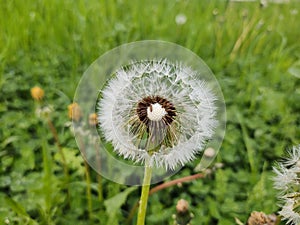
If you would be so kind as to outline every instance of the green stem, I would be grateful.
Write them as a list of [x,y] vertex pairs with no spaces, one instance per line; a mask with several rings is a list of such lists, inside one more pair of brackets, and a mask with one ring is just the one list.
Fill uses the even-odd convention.
[[102,179],[101,175],[98,174],[97,176],[98,188],[98,196],[99,202],[102,202],[103,200],[103,192],[102,183]]
[[96,153],[96,157],[98,169],[97,179],[98,185],[98,198],[101,203],[103,200],[103,193],[102,182],[102,178],[100,174],[99,173],[100,169],[101,171],[101,161],[100,157],[99,152],[100,151],[97,144],[95,144]]
[[65,155],[64,154],[63,150],[60,143],[57,131],[53,123],[49,117],[48,119],[48,125],[53,136],[58,149],[60,155],[62,160],[63,169],[64,173],[66,186],[67,188],[67,204],[69,204],[70,198],[70,191],[69,184],[70,180],[68,167]]
[[87,188],[86,190],[88,205],[88,213],[89,219],[91,219],[92,211],[92,202],[91,187],[91,183],[90,172],[89,167],[86,161],[84,160],[85,171],[86,179]]
[[146,212],[147,206],[148,197],[149,193],[151,178],[152,172],[152,168],[146,163],[143,183],[141,196],[139,208],[138,214],[137,225],[144,225]]
[[85,158],[86,156],[86,152],[84,142],[80,137],[79,140],[79,145],[81,150],[82,150],[84,158],[84,160],[85,176],[87,188],[86,190],[88,206],[88,216],[90,220],[92,213],[92,203],[91,186],[91,180],[89,166]]
[[39,133],[42,133],[42,148],[43,168],[44,175],[43,180],[43,189],[45,205],[44,212],[45,210],[45,218],[44,218],[47,224],[51,224],[51,216],[52,197],[53,189],[52,182],[53,184],[52,175],[52,162],[50,149],[49,149],[47,140],[46,135],[47,137],[45,130],[41,128],[40,130],[39,128]]

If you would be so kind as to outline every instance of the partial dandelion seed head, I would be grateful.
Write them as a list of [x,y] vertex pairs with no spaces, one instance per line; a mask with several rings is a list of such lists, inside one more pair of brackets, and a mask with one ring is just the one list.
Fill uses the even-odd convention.
[[197,78],[197,72],[185,66],[178,63],[172,63],[165,60],[146,60],[148,61],[135,62],[116,71],[115,75],[112,79],[108,81],[107,85],[102,91],[102,96],[99,101],[98,118],[100,129],[106,141],[111,142],[116,152],[120,155],[137,163],[143,163],[147,162],[150,166],[161,167],[168,169],[174,169],[178,166],[182,166],[196,157],[196,154],[202,151],[207,141],[211,139],[217,126],[216,115],[215,96],[212,91],[203,80]]
[[278,197],[280,204],[283,207],[279,213],[288,224],[300,224],[300,209],[298,206],[300,203],[300,185],[299,181],[300,173],[300,145],[293,148],[288,152],[288,157],[281,162],[277,163],[277,164],[273,169],[275,173],[274,182],[274,186],[278,191]]

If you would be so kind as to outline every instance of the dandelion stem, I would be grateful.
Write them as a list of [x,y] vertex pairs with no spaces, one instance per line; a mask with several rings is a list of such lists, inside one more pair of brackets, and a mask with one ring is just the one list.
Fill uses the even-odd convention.
[[47,122],[51,132],[53,136],[58,149],[60,155],[62,160],[64,175],[66,180],[67,190],[67,201],[69,205],[70,196],[69,181],[70,183],[69,172],[67,164],[66,158],[63,151],[59,140],[57,131],[52,121],[48,118]]
[[143,183],[141,196],[139,208],[138,214],[137,225],[144,225],[146,212],[147,206],[148,197],[149,193],[151,179],[152,173],[152,168],[146,163]]
[[[88,216],[90,220],[92,213],[92,207],[93,209],[92,202],[91,185],[91,180],[89,166],[85,158],[84,161],[85,175],[87,188],[86,191],[87,196],[88,210]],[[80,149],[83,151],[84,157],[86,157],[85,155],[86,153],[85,146],[83,141],[80,137],[79,142]]]
[[92,211],[92,203],[91,186],[91,182],[89,166],[85,160],[84,161],[85,170],[86,180],[87,187],[86,191],[88,204],[89,219],[91,219]]
[[[149,196],[150,196],[155,193],[159,191],[169,187],[180,183],[187,182],[200,178],[204,178],[205,176],[205,174],[203,173],[199,173],[197,174],[196,174],[184,177],[174,180],[168,181],[153,188],[149,191]],[[128,219],[126,220],[126,224],[130,224],[130,222],[132,219],[138,207],[138,202],[136,202],[130,212],[129,215]]]
[[[99,202],[102,202],[103,200],[103,193],[102,182],[102,178],[100,174],[98,173],[100,172],[98,172],[97,176],[98,188],[98,196]],[[96,158],[97,162],[98,170],[99,171],[101,170],[101,161],[99,153],[100,150],[98,149],[98,145],[95,144],[96,154]]]

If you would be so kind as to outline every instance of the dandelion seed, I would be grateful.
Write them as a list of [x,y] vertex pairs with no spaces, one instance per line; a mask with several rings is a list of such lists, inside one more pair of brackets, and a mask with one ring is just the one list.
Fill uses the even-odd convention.
[[215,118],[216,114],[215,97],[213,93],[203,80],[194,80],[196,72],[183,65],[170,63],[166,60],[148,60],[150,61],[137,62],[120,69],[116,72],[115,77],[110,80],[102,92],[102,98],[99,103],[99,113],[98,118],[100,126],[106,140],[112,142],[114,149],[117,153],[125,158],[142,163],[149,162],[149,166],[163,167],[174,170],[177,166],[181,166],[195,158],[195,155],[203,149],[207,141],[212,138],[217,122]]
[[293,224],[298,225],[300,222],[300,210],[299,206],[300,202],[300,185],[299,181],[300,169],[300,144],[299,146],[293,147],[291,151],[288,152],[288,157],[282,162],[277,164],[277,166],[273,168],[276,175],[274,178],[274,185],[275,189],[279,190],[278,197],[282,206],[282,210],[278,213],[284,218],[282,219],[287,220],[287,224]]
[[216,7],[212,12],[213,15],[215,16],[219,14],[219,11]]
[[296,9],[292,9],[294,10],[290,10],[290,14],[293,15],[297,15],[298,14],[298,10]]
[[177,16],[176,14],[175,21],[177,25],[182,25],[186,23],[187,19],[186,15],[184,14],[178,14]]

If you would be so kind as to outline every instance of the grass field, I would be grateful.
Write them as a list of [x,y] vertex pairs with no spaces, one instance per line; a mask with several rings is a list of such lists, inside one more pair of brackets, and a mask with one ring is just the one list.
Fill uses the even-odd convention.
[[[150,196],[145,224],[172,224],[177,201],[182,198],[190,202],[190,210],[194,215],[192,225],[211,224],[230,225],[235,224],[235,217],[245,223],[252,211],[262,211],[268,214],[276,213],[279,209],[272,181],[274,162],[284,155],[285,150],[300,143],[300,2],[292,1],[286,4],[269,3],[263,6],[258,1],[248,2],[234,2],[219,0],[138,1],[57,0],[41,1],[0,0],[0,182],[0,224],[65,224],[135,224],[136,214],[130,219],[130,212],[139,198],[140,188],[116,184],[99,176],[84,163],[69,127],[68,106],[71,102],[81,76],[91,63],[107,51],[122,44],[140,40],[163,40],[179,44],[193,51],[207,63],[220,83],[227,106],[227,127],[224,141],[214,163],[222,163],[223,167],[212,172],[209,176],[163,189]],[[30,89],[37,84],[46,92],[42,104],[52,106],[53,110],[48,120],[37,117],[35,111],[38,104],[30,97]],[[194,174],[195,163],[190,163],[168,181]],[[51,124],[57,132],[60,147],[57,143]],[[176,21],[178,16],[187,20]]]

